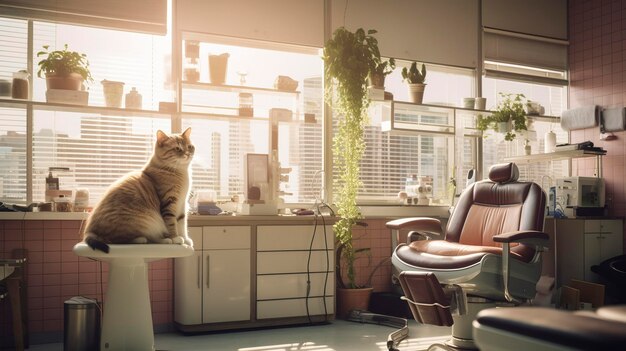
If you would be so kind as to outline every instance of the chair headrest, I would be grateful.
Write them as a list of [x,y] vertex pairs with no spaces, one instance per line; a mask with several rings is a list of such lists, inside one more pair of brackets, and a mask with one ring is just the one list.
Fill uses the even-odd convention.
[[513,163],[505,163],[503,164],[497,164],[490,167],[489,174],[489,179],[494,182],[501,183],[505,183],[517,181],[519,177],[519,171],[517,166]]

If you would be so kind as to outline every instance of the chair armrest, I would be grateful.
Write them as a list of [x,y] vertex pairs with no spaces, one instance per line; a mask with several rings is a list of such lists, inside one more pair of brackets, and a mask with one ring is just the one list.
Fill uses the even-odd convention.
[[434,236],[439,236],[443,234],[440,220],[435,218],[425,217],[413,217],[409,218],[405,218],[393,220],[386,223],[387,227],[392,230],[408,230],[410,231],[407,236],[407,243],[418,240],[420,238],[425,238],[429,239]]
[[510,261],[511,257],[510,248],[510,243],[518,243],[535,246],[536,252],[535,256],[539,257],[537,253],[547,247],[549,239],[548,235],[543,232],[532,230],[527,230],[525,231],[516,231],[504,233],[493,236],[494,242],[502,243],[502,273],[504,288],[504,295],[507,301],[517,304],[521,304],[522,302],[512,296],[509,289],[510,273]]
[[403,229],[423,232],[427,232],[432,233],[436,235],[440,235],[444,233],[441,226],[441,222],[439,219],[427,217],[412,217],[410,218],[405,218],[393,220],[386,223],[386,225],[389,229],[396,230],[403,230]]
[[493,236],[494,242],[503,243],[518,243],[531,245],[537,247],[546,247],[549,241],[549,237],[546,233],[538,231],[532,230],[527,230],[525,231],[516,231],[504,233]]

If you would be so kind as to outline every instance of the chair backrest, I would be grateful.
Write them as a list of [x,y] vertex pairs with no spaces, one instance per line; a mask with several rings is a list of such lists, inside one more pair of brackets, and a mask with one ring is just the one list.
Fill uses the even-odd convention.
[[[489,179],[477,182],[471,185],[462,193],[453,213],[448,222],[445,240],[468,245],[495,246],[502,246],[493,241],[493,236],[502,233],[521,230],[543,230],[546,201],[546,195],[538,184],[531,182],[518,182],[519,172],[517,166],[513,163],[492,165],[489,172]],[[521,244],[511,250],[523,256],[534,255],[534,250]]]

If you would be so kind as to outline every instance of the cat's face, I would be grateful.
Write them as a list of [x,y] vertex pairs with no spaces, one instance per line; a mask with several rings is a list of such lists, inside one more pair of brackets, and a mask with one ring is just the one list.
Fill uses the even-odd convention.
[[190,138],[191,128],[187,128],[182,134],[176,134],[168,135],[161,131],[157,131],[157,141],[155,147],[155,155],[164,163],[172,165],[188,165],[191,161],[195,152],[195,148],[191,142]]

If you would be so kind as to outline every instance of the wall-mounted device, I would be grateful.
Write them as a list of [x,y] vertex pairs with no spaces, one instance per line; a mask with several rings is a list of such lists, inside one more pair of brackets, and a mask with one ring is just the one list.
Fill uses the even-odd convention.
[[605,197],[605,183],[603,178],[593,177],[569,177],[556,179],[556,202],[562,206],[565,212],[568,217],[586,216],[593,216],[604,215]]

